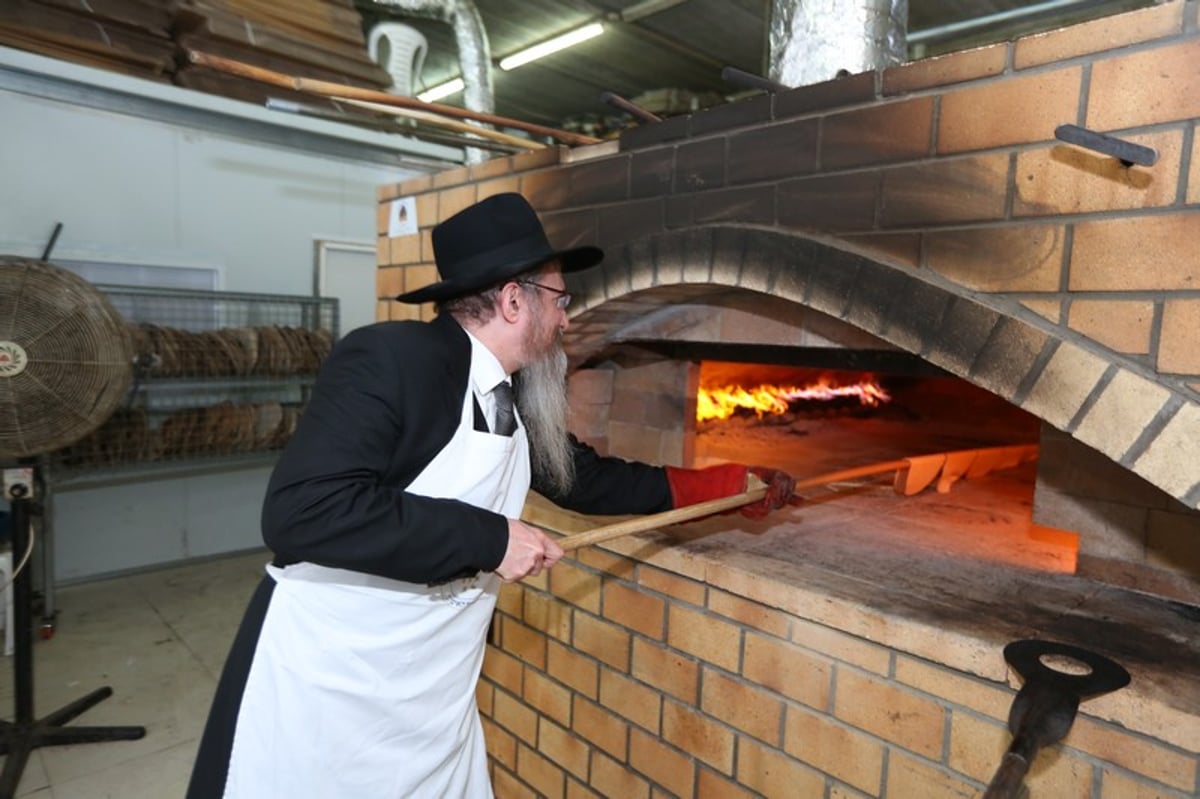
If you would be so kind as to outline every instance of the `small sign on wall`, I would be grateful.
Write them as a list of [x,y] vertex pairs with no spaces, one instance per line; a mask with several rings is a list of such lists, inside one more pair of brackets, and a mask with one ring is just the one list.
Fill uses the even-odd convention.
[[388,237],[392,238],[414,234],[418,233],[418,223],[416,214],[415,197],[409,196],[395,199],[391,201],[389,211]]

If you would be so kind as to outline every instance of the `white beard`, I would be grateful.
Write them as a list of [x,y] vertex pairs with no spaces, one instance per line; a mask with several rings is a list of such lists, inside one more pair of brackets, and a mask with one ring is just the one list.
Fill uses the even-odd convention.
[[567,358],[560,341],[556,340],[546,353],[526,364],[515,376],[517,406],[529,438],[531,464],[534,475],[561,496],[570,492],[575,479],[573,454],[567,427],[568,408],[566,386]]

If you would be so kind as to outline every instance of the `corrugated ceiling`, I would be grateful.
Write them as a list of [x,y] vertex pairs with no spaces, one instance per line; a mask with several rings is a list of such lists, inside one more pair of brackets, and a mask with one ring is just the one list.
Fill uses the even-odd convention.
[[[661,101],[670,89],[676,102],[709,104],[742,91],[720,79],[721,67],[728,65],[756,74],[765,74],[770,0],[475,0],[489,37],[494,60],[590,21],[604,21],[607,29],[603,36],[511,72],[494,71],[497,114],[550,125],[573,127],[572,120],[618,115],[616,110],[599,100],[605,90],[648,104]],[[1154,3],[1148,0],[909,0],[909,34],[964,21],[1019,11],[1021,18],[999,21],[987,27],[931,40],[916,55],[956,50]],[[418,28],[428,39],[429,51],[420,79],[426,89],[460,74],[452,28],[443,22],[395,13],[367,0],[354,0],[368,25],[378,18],[396,18]],[[451,97],[439,102],[461,104],[461,97]]]

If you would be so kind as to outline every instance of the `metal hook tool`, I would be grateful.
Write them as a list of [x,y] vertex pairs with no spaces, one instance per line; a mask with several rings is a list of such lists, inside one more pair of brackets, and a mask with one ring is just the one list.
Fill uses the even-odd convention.
[[[1070,729],[1081,701],[1120,689],[1130,682],[1130,675],[1122,666],[1098,654],[1066,644],[1032,639],[1009,643],[1004,650],[1005,659],[1025,680],[1010,709],[1008,723],[1013,739],[982,799],[1015,799],[1020,796],[1024,779],[1039,749],[1063,739]],[[1087,666],[1086,674],[1072,674],[1052,668],[1042,660],[1047,656],[1063,656]]]

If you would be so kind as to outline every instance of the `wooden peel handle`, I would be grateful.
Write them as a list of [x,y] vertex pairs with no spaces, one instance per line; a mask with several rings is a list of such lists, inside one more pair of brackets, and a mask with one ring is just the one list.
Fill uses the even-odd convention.
[[761,486],[736,495],[724,497],[607,525],[588,531],[568,536],[557,541],[564,551],[568,551],[632,534],[692,520],[735,508],[761,500],[766,496],[767,487]]

